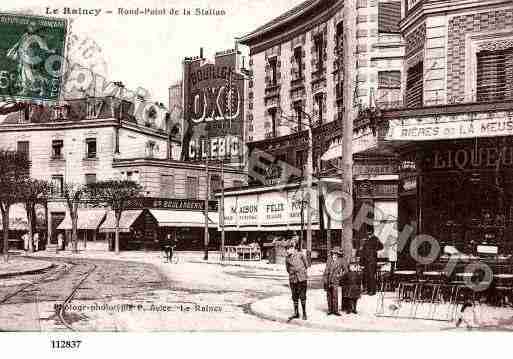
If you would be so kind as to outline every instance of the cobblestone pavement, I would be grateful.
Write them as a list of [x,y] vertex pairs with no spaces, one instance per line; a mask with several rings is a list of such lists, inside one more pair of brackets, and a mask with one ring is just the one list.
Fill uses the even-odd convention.
[[[39,275],[24,276],[0,280],[0,301],[11,293],[32,282],[37,282],[0,305],[0,330],[46,331],[67,330],[60,321],[55,306],[61,304],[84,274],[84,266],[96,265],[95,269],[80,287],[66,309],[64,318],[77,331],[227,331],[238,330],[253,331],[306,330],[295,325],[281,323],[256,317],[250,310],[251,303],[269,297],[289,293],[287,274],[265,269],[250,269],[183,262],[178,264],[164,263],[158,259],[139,261],[96,259],[68,256],[70,257],[47,258],[57,264],[52,273],[46,272]],[[313,286],[318,287],[319,276],[311,276]]]

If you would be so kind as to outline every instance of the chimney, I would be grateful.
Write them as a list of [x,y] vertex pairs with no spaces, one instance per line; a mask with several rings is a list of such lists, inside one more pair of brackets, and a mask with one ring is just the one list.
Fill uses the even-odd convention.
[[200,57],[199,55],[200,59],[203,59],[203,47],[200,47]]

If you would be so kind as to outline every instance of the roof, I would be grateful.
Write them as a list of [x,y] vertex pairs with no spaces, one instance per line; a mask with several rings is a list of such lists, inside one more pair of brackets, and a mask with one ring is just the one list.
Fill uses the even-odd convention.
[[295,17],[303,13],[311,7],[325,0],[306,0],[300,4],[275,18],[246,35],[241,38],[240,41],[243,44],[249,41],[254,37],[260,34],[270,30],[278,25],[283,23],[286,20],[290,20]]
[[[94,230],[98,229],[98,228],[105,217],[106,211],[105,209],[79,209],[78,212],[77,229],[82,230]],[[72,228],[71,218],[68,211],[63,221],[59,225],[56,229],[63,230],[71,230]]]

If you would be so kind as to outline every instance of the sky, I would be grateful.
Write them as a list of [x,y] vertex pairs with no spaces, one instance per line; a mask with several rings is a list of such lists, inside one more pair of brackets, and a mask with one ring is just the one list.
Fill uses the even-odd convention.
[[[182,77],[182,59],[188,56],[198,56],[200,47],[204,47],[204,53],[207,58],[212,58],[215,52],[234,47],[234,38],[248,33],[303,1],[299,0],[149,0],[88,0],[24,0],[23,5],[12,3],[8,5],[6,0],[1,0],[0,12],[15,12],[43,15],[56,9],[59,13],[53,16],[73,19],[70,34],[77,41],[75,51],[69,51],[77,62],[94,65],[95,71],[103,75],[110,81],[122,81],[127,88],[134,90],[140,86],[148,90],[154,100],[168,105],[168,87]],[[183,16],[118,15],[119,8],[129,9],[166,8],[168,13],[173,9],[182,12],[183,8],[221,10],[227,13],[223,16]],[[99,16],[62,14],[65,8],[86,10],[101,9]],[[79,49],[81,44],[96,44],[94,54],[86,60]]]

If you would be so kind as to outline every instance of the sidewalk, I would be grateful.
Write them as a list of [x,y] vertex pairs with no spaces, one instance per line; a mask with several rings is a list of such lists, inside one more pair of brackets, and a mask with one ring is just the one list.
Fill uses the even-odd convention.
[[53,263],[46,261],[36,259],[32,259],[17,255],[10,255],[9,260],[6,264],[1,257],[0,262],[0,278],[4,278],[21,275],[28,274],[32,274],[40,272],[48,269],[53,266]]
[[[457,330],[467,330],[467,326],[478,329],[503,330],[513,330],[513,308],[498,308],[482,305],[474,311],[468,309],[463,316],[466,321],[457,329],[455,322],[417,319],[410,319],[375,316],[378,305],[379,296],[362,296],[358,303],[358,314],[346,314],[341,312],[342,316],[338,317],[333,315],[327,316],[326,294],[324,290],[308,290],[307,310],[308,320],[296,319],[290,322],[313,329],[336,331],[380,331],[401,332],[424,331]],[[283,322],[287,322],[293,310],[290,295],[283,295],[265,299],[251,304],[251,310],[254,314],[263,318]],[[393,293],[388,293],[385,298],[384,305],[385,314],[390,315],[393,302]],[[439,309],[440,314],[446,314],[448,307]],[[410,309],[405,305],[401,310],[408,313]],[[456,317],[460,316],[458,307],[456,311]]]

